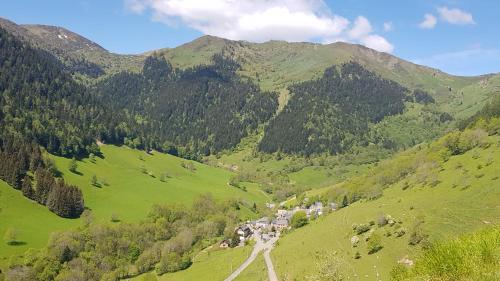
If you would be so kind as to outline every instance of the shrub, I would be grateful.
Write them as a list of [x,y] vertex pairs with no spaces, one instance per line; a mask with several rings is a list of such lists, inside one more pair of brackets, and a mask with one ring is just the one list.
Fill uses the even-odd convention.
[[418,220],[414,225],[410,233],[408,244],[414,246],[421,243],[421,242],[426,240],[428,236],[423,231],[421,225],[423,222],[423,220]]
[[361,255],[358,250],[354,255],[354,259],[360,259],[361,257]]
[[291,226],[294,228],[299,228],[307,224],[308,222],[307,216],[305,212],[303,211],[298,211],[292,216],[291,221]]
[[388,221],[385,215],[383,214],[381,214],[378,219],[377,223],[379,227],[383,227],[383,226],[387,225]]
[[356,234],[358,234],[358,235],[366,232],[370,230],[370,226],[367,224],[361,224],[357,226],[355,230]]
[[75,158],[71,158],[73,159],[71,160],[68,167],[69,171],[74,172],[72,173],[77,173],[77,163]]
[[4,236],[4,240],[6,244],[10,245],[14,245],[19,242],[17,240],[18,235],[18,231],[16,229],[12,228],[8,228],[5,233]]
[[367,244],[367,246],[368,254],[372,254],[377,252],[383,248],[381,241],[382,240],[380,236],[376,233],[373,233],[370,238]]
[[399,229],[398,229],[394,232],[396,236],[397,237],[401,237],[406,234],[406,230],[405,228],[401,228]]

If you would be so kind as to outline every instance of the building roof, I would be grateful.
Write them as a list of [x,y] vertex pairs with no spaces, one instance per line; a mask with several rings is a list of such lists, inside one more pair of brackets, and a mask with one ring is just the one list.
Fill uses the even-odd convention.
[[259,219],[255,222],[258,223],[269,223],[270,219],[267,217],[263,217]]

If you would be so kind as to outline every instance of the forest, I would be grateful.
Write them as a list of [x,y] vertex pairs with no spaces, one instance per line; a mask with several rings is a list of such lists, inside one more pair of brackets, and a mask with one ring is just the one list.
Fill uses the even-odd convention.
[[[277,97],[275,93],[262,92],[257,86],[238,77],[235,71],[240,67],[237,63],[220,55],[214,55],[212,65],[203,65],[185,70],[174,69],[163,57],[151,56],[146,59],[142,73],[138,74],[123,72],[115,75],[97,84],[93,89],[98,97],[115,112],[123,112],[130,124],[123,124],[126,132],[122,143],[135,148],[144,149],[157,149],[187,158],[198,159],[202,156],[233,148],[244,137],[255,130],[257,126],[269,120],[277,109]],[[137,127],[138,133],[130,133]],[[115,137],[103,135],[103,139]]]
[[354,62],[350,62],[338,67],[332,67],[326,70],[320,79],[305,82],[294,85],[289,88],[293,96],[280,114],[272,119],[259,146],[261,151],[272,153],[278,151],[306,155],[317,154],[325,152],[332,154],[345,152],[355,145],[368,145],[369,124],[381,121],[384,117],[402,113],[405,108],[405,102],[411,98],[409,90],[392,81],[383,79]]

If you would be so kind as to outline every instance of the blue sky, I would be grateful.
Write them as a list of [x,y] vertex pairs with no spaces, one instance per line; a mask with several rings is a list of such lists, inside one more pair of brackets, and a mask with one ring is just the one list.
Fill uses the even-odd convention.
[[18,23],[35,23],[62,26],[91,39],[110,51],[121,53],[139,53],[158,48],[174,47],[192,40],[204,34],[209,34],[227,38],[261,42],[271,39],[293,41],[309,41],[323,43],[342,41],[362,44],[381,51],[385,51],[414,62],[438,68],[450,73],[460,75],[476,75],[500,71],[500,41],[498,37],[500,25],[500,1],[490,0],[415,0],[411,1],[391,0],[365,1],[359,0],[150,0],[46,0],[17,0],[0,3],[0,16]]

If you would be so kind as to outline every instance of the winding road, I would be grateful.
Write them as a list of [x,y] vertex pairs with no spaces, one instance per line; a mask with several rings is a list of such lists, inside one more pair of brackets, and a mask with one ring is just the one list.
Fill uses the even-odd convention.
[[272,249],[272,245],[271,248],[269,248],[264,251],[264,256],[268,271],[268,273],[269,281],[278,281],[278,279],[270,256],[270,252]]
[[268,271],[269,281],[278,281],[277,276],[274,270],[273,264],[269,254],[273,247],[275,242],[278,240],[278,236],[273,238],[266,242],[263,241],[258,233],[254,233],[253,237],[256,242],[251,254],[232,274],[223,281],[232,281],[255,260],[258,255],[261,251],[264,251],[264,256]]

